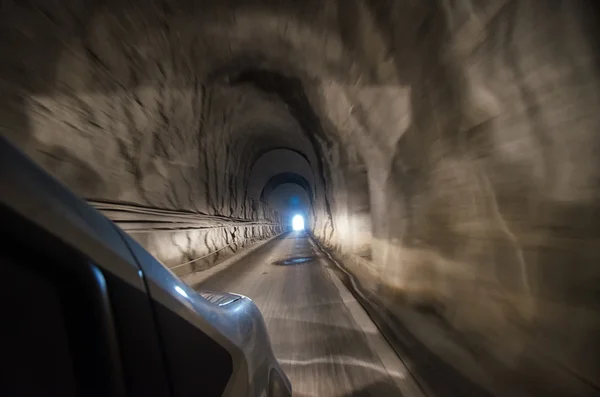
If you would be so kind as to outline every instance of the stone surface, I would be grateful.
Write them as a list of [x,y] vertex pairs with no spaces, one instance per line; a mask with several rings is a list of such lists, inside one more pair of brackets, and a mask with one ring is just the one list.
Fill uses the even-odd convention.
[[[598,37],[594,22],[595,3],[583,1],[448,0],[439,2],[362,0],[314,1],[119,1],[87,2],[71,0],[65,2],[31,1],[26,4],[4,3],[1,11],[0,124],[3,133],[51,173],[86,199],[198,214],[278,223],[286,214],[275,214],[259,197],[266,181],[283,172],[297,172],[312,184],[311,225],[314,235],[326,246],[366,261],[374,284],[391,307],[432,307],[458,332],[506,366],[534,377],[548,366],[561,368],[574,394],[600,379],[599,309],[600,253],[598,159],[600,116]],[[147,233],[138,239],[167,265],[174,266],[229,244],[231,233],[241,240],[278,233],[277,225],[241,232],[232,225],[216,230]],[[273,190],[272,200],[285,200],[287,192]],[[284,149],[296,155],[276,155]]]

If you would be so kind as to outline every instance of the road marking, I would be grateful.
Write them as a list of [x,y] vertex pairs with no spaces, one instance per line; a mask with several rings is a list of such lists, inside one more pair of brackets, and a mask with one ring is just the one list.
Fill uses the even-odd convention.
[[405,374],[396,370],[391,372],[379,365],[377,365],[367,361],[361,360],[351,356],[326,356],[305,360],[301,360],[278,358],[278,360],[281,364],[290,365],[307,366],[321,364],[336,364],[345,366],[349,365],[362,367],[386,374],[394,378],[405,379]]

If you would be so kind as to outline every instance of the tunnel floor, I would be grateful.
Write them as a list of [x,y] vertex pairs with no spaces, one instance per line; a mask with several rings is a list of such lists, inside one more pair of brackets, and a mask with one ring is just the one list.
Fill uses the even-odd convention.
[[417,396],[422,395],[407,370],[358,303],[333,272],[332,266],[320,253],[318,249],[304,232],[289,232],[267,243],[222,271],[208,278],[195,287],[241,293],[251,298],[261,310],[266,322],[275,354],[292,382],[295,397]]

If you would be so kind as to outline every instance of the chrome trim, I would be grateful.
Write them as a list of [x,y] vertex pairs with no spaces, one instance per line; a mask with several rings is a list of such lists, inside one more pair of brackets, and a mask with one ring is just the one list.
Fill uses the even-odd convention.
[[225,293],[210,291],[196,291],[199,295],[210,302],[219,306],[224,306],[243,298],[243,296],[235,294]]

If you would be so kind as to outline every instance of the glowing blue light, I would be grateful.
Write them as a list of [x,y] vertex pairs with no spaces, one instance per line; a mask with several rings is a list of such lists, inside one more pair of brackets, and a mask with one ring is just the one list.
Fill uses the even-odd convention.
[[186,292],[180,287],[179,286],[175,286],[175,290],[180,294],[185,297],[188,298],[188,296]]
[[304,220],[302,216],[300,215],[295,215],[292,220],[292,226],[294,231],[300,231],[304,230]]

